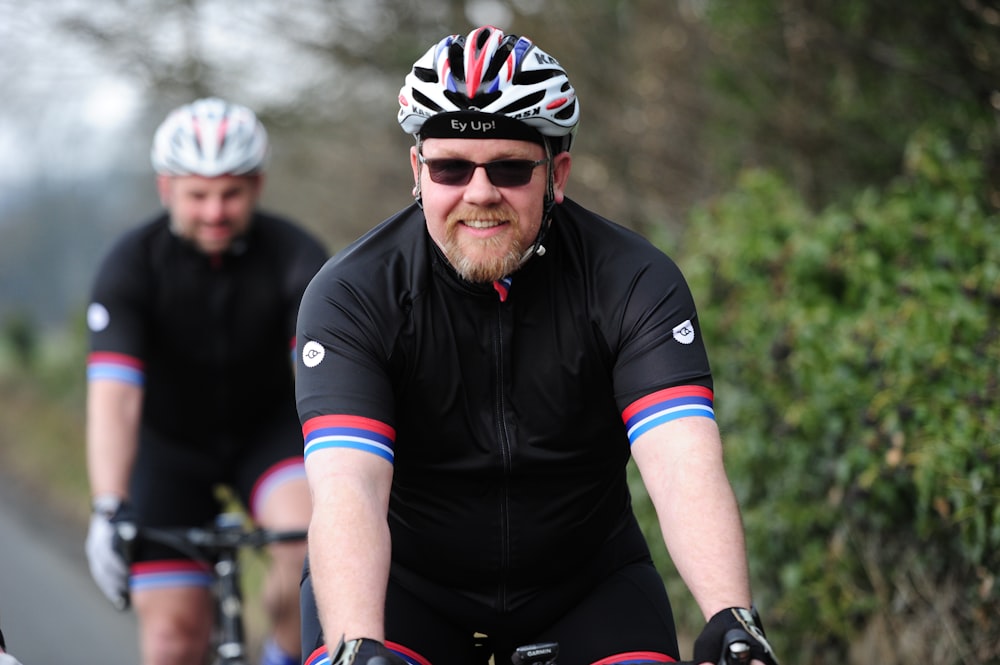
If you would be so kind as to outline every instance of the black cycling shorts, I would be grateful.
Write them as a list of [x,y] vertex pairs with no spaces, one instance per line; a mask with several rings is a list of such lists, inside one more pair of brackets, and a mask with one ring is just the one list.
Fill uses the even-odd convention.
[[[571,583],[540,591],[516,612],[500,613],[444,587],[421,583],[420,593],[404,587],[394,575],[390,576],[386,604],[386,644],[414,665],[486,665],[492,655],[497,665],[507,665],[516,647],[543,642],[559,643],[559,661],[574,665],[598,663],[672,662],[680,657],[670,604],[662,581],[651,561],[645,560],[624,565],[597,584],[584,589]],[[308,662],[314,662],[323,643],[307,564],[302,587],[303,652]]]
[[[158,527],[203,527],[209,525],[224,507],[219,500],[219,486],[228,487],[253,517],[253,505],[267,484],[260,481],[269,478],[280,481],[281,477],[293,476],[304,477],[302,458],[302,436],[295,419],[283,418],[254,427],[253,435],[233,440],[214,440],[211,446],[198,446],[174,440],[146,428],[141,432],[139,450],[130,482],[130,496],[137,524]],[[133,558],[133,563],[188,558],[167,547],[154,543],[138,543]]]

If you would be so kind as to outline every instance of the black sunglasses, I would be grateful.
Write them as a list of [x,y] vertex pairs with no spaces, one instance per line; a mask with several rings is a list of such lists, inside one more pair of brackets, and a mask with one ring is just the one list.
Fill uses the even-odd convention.
[[535,161],[524,159],[504,159],[483,163],[479,163],[457,158],[425,158],[421,153],[418,157],[419,162],[427,166],[430,178],[434,183],[451,186],[464,186],[470,182],[476,169],[480,167],[484,168],[491,183],[498,187],[517,187],[527,185],[530,181],[535,167],[547,163],[548,157]]

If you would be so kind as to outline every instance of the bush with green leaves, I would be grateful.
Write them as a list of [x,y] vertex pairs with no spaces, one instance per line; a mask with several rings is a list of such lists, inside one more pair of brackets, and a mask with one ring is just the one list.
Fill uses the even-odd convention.
[[727,451],[727,463],[745,515],[755,591],[786,661],[801,663],[885,662],[982,663],[1000,660],[1000,451],[1000,216],[989,204],[978,160],[931,130],[915,135],[904,157],[905,174],[883,191],[867,190],[846,205],[814,213],[777,175],[747,171],[737,189],[695,212],[679,255],[696,297],[716,379],[716,408]]

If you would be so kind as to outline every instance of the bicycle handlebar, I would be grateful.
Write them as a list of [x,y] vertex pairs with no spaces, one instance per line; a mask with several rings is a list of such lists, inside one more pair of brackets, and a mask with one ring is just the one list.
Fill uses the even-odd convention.
[[141,526],[127,522],[115,523],[117,534],[127,558],[131,560],[132,550],[138,542],[156,542],[167,546],[213,569],[216,583],[215,596],[219,632],[216,647],[219,664],[246,665],[245,637],[242,610],[242,592],[240,586],[239,550],[248,547],[258,548],[273,543],[304,540],[307,534],[306,530],[288,530],[282,531],[247,527],[243,515],[238,513],[223,513],[217,516],[213,525],[200,528],[168,528]]
[[198,560],[207,561],[211,555],[224,551],[234,551],[246,547],[259,548],[272,543],[299,541],[306,539],[307,531],[303,529],[277,531],[257,527],[248,529],[243,525],[242,516],[231,514],[222,514],[211,527],[164,528],[143,526],[127,523],[116,525],[119,537],[130,545],[142,540],[153,541],[169,546]]
[[[523,646],[516,649],[511,659],[513,665],[557,665],[556,659],[558,655],[559,647],[558,643],[551,642]],[[727,646],[727,653],[723,655],[718,665],[748,665],[751,661],[750,646],[747,642],[740,640],[732,640]],[[677,661],[674,665],[701,665],[696,661]]]

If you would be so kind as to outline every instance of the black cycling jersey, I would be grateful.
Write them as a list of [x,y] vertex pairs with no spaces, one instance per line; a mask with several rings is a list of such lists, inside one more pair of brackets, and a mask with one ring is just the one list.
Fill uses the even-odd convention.
[[321,243],[285,219],[257,212],[246,234],[223,254],[208,256],[171,232],[166,213],[126,233],[110,250],[97,275],[88,314],[92,342],[87,371],[90,378],[114,378],[144,386],[143,426],[182,445],[205,447],[239,446],[241,440],[261,424],[287,418],[295,422],[291,355],[296,314],[302,291],[327,257]]
[[500,611],[516,609],[537,589],[554,587],[581,574],[600,577],[593,564],[597,557],[608,570],[649,556],[634,521],[626,478],[630,441],[660,422],[688,415],[713,417],[710,372],[691,294],[677,265],[645,239],[566,200],[555,208],[543,255],[532,258],[510,278],[493,285],[471,284],[457,277],[427,234],[422,213],[415,205],[390,218],[332,259],[314,278],[303,297],[298,324],[297,403],[306,439],[306,455],[329,446],[355,447],[383,456],[395,464],[390,507],[394,578],[406,585],[408,576],[447,586]]

